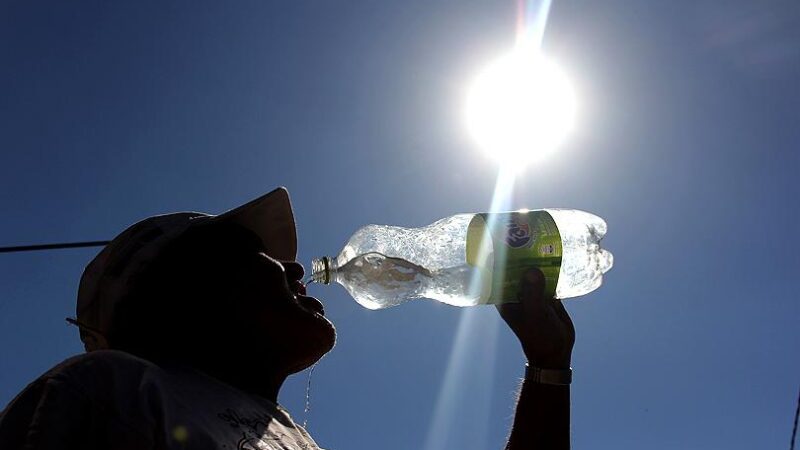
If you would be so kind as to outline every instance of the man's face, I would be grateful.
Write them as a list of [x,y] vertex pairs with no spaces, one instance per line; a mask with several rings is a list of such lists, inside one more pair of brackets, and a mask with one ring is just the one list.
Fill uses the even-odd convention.
[[313,364],[334,347],[336,336],[334,325],[325,318],[322,302],[313,297],[307,296],[302,281],[304,270],[301,264],[294,261],[277,261],[266,254],[259,239],[252,232],[237,226],[223,226],[204,231],[190,241],[191,250],[187,251],[187,263],[197,269],[188,268],[194,281],[193,288],[203,294],[203,306],[196,313],[207,332],[196,331],[216,347],[247,360],[246,365],[272,366],[289,374],[305,369]]
[[270,346],[270,356],[284,362],[290,373],[302,370],[313,364],[334,347],[336,336],[334,325],[324,316],[323,304],[317,299],[307,295],[302,279],[304,274],[303,266],[295,261],[277,261],[261,251],[256,251],[252,258],[242,262],[250,269],[242,272],[249,275],[249,279],[243,279],[242,286],[235,297],[237,301],[240,320],[253,332],[246,333],[253,338],[276,344]]

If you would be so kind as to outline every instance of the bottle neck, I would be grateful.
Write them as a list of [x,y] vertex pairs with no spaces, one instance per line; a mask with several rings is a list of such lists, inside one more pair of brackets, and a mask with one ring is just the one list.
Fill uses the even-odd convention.
[[312,272],[311,276],[313,281],[317,283],[326,284],[326,285],[336,281],[336,275],[338,266],[335,259],[325,256],[324,257],[313,259],[311,265]]

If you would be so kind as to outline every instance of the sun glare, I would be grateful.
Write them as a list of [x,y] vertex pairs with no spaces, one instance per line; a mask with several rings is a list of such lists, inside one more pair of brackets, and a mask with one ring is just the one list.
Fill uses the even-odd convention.
[[517,49],[492,63],[477,76],[469,90],[466,105],[466,124],[469,131],[483,150],[503,166],[519,169],[529,163],[540,159],[559,147],[564,138],[573,126],[576,106],[575,96],[569,80],[557,66],[536,50],[528,51]]

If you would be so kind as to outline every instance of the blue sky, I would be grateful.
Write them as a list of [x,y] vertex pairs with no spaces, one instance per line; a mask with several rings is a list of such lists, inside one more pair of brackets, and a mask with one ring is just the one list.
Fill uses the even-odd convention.
[[[182,210],[221,212],[282,184],[290,189],[297,215],[301,262],[337,252],[355,228],[368,223],[420,226],[450,214],[488,209],[496,179],[497,166],[477,151],[463,128],[460,114],[467,82],[484,63],[514,44],[514,1],[408,1],[400,2],[44,2],[2,1],[0,12],[0,245],[111,238],[129,224],[149,215]],[[788,441],[800,377],[800,308],[796,293],[800,248],[797,242],[800,78],[800,9],[794,1],[554,1],[543,47],[573,77],[580,104],[576,129],[561,152],[519,175],[513,207],[574,207],[597,213],[610,224],[605,243],[617,260],[600,291],[567,303],[578,333],[573,360],[573,447],[628,449],[783,448]],[[337,348],[315,369],[309,429],[321,445],[332,449],[423,448],[460,324],[473,324],[462,336],[458,383],[444,386],[454,400],[441,442],[448,448],[501,448],[511,419],[513,392],[524,363],[519,346],[491,308],[458,309],[422,300],[384,311],[364,311],[339,287],[313,287],[340,332]],[[0,255],[0,403],[4,404],[30,381],[63,358],[81,351],[77,333],[62,320],[73,313],[79,275],[96,250]],[[301,421],[306,378],[302,374],[288,383],[280,399]]]

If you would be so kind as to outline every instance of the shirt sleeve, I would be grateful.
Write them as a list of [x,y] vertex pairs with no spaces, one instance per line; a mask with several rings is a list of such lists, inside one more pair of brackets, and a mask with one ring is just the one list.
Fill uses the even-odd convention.
[[55,378],[45,378],[38,380],[30,385],[12,401],[0,415],[0,448],[7,450],[39,450],[54,449],[67,450],[83,448],[92,449],[85,440],[91,420],[95,414],[91,414],[91,406],[87,398],[66,382]]

